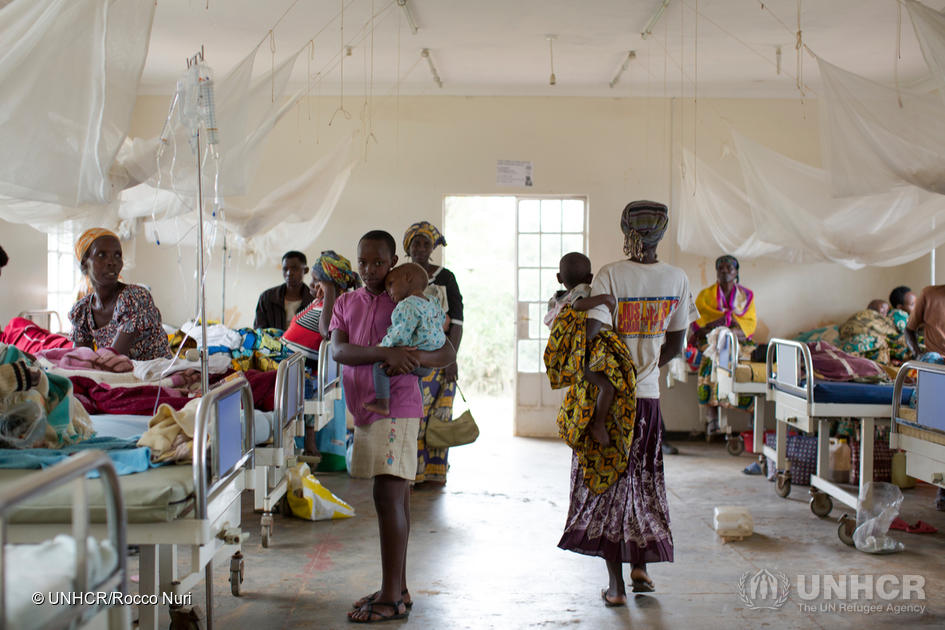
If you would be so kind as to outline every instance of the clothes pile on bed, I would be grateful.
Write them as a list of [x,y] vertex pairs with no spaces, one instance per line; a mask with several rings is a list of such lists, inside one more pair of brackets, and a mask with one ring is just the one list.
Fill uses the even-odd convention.
[[[278,364],[292,353],[281,341],[282,330],[272,328],[242,328],[234,330],[218,323],[208,323],[207,338],[208,353],[212,357],[226,357],[233,369],[244,371],[249,370],[269,371],[278,369]],[[191,321],[184,324],[180,329],[169,335],[172,352],[176,353],[181,346],[185,349],[200,347],[201,331],[198,323]]]

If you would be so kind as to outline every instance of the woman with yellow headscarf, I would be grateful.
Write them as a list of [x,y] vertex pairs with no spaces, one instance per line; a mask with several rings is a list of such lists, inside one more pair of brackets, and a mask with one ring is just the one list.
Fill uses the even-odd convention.
[[[701,291],[695,301],[700,317],[691,327],[690,344],[705,351],[707,335],[715,328],[728,327],[740,341],[742,350],[746,352],[752,348],[750,340],[757,327],[757,320],[753,292],[739,283],[739,262],[733,255],[722,255],[715,262],[717,282]],[[712,378],[713,364],[711,359],[703,355],[698,367],[698,402],[709,407],[707,433],[713,433],[718,429],[717,408],[722,405],[729,406],[728,401],[718,399],[717,384]],[[750,411],[754,397],[743,396],[738,399],[736,407]]]
[[[446,246],[446,240],[437,227],[428,221],[420,221],[411,225],[405,232],[403,240],[404,250],[413,262],[423,267],[429,276],[429,282],[425,295],[439,301],[447,316],[447,338],[458,353],[463,331],[463,300],[454,273],[429,261],[433,252],[439,245]],[[455,362],[445,368],[435,369],[428,375],[420,379],[420,387],[423,399],[424,416],[421,420],[418,441],[418,467],[416,483],[428,482],[438,484],[445,484],[448,467],[448,449],[435,449],[427,446],[425,441],[427,424],[431,416],[448,422],[452,420],[453,403],[456,390],[457,366]]]
[[89,286],[89,292],[78,300],[68,314],[73,326],[73,340],[76,346],[99,348],[111,348],[114,352],[136,360],[148,360],[171,356],[167,335],[161,326],[161,315],[147,289],[137,285],[126,284],[119,278],[123,265],[121,244],[116,234],[104,228],[92,228],[84,232],[77,241],[75,247],[76,258]]

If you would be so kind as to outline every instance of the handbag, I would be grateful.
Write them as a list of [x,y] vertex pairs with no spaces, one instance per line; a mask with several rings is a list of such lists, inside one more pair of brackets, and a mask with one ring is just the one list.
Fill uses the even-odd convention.
[[457,390],[467,406],[467,410],[457,418],[450,421],[446,421],[433,417],[428,420],[425,439],[426,445],[431,448],[441,449],[473,443],[479,437],[479,430],[466,400],[457,382]]

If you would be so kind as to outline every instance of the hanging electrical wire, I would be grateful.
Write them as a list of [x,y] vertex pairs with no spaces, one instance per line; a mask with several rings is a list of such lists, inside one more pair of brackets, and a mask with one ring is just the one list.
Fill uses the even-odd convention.
[[341,0],[340,41],[341,41],[340,60],[340,97],[339,106],[332,115],[327,126],[331,126],[336,115],[341,112],[346,120],[350,120],[351,116],[344,107],[344,58],[346,55],[346,49],[350,48],[345,46],[344,35],[344,0]]
[[897,2],[897,20],[896,43],[894,66],[894,80],[897,94],[898,106],[903,109],[903,104],[899,80],[899,65],[901,58],[902,15],[902,4]]
[[552,86],[556,85],[556,77],[554,69],[553,42],[557,35],[550,35],[549,33],[546,37],[549,43],[550,65],[550,70],[549,85]]

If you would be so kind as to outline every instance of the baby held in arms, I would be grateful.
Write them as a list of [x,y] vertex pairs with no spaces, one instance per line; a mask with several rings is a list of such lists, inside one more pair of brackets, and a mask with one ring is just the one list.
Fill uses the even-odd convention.
[[[443,328],[445,315],[440,305],[424,296],[424,290],[429,282],[426,271],[416,263],[406,263],[390,271],[385,280],[386,291],[396,305],[391,316],[391,325],[379,345],[383,347],[405,347],[428,351],[438,350],[447,342]],[[373,367],[375,400],[364,404],[364,408],[383,416],[388,416],[390,412],[390,379],[385,371],[383,362],[376,362]],[[420,366],[411,373],[421,377],[431,374],[431,369]]]

